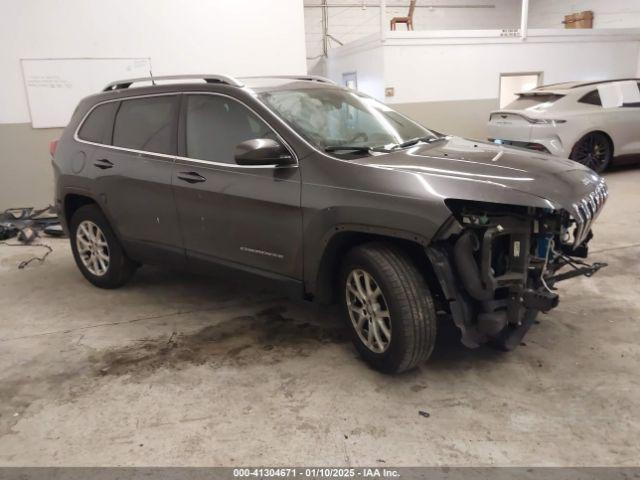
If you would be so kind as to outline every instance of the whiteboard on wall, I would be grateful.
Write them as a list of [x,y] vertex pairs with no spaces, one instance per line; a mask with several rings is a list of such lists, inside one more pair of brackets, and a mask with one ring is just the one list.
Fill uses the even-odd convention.
[[33,128],[65,127],[69,121],[74,110],[82,98],[101,91],[107,84],[115,80],[140,77],[148,77],[151,67],[149,58],[71,58],[59,59],[52,58],[48,59],[21,59],[21,64],[32,124]]

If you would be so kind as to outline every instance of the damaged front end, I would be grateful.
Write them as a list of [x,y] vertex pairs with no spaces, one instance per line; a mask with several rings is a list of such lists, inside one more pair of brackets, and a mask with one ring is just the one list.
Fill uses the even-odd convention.
[[582,260],[588,256],[588,244],[592,237],[591,225],[600,212],[608,195],[605,181],[600,181],[593,192],[573,205],[571,210],[559,210],[448,199],[446,203],[453,215],[439,233],[436,240],[426,249],[443,294],[445,306],[462,334],[462,343],[469,347],[476,347],[489,341],[505,349],[515,348],[533,323],[538,312],[547,312],[558,306],[559,298],[555,286],[556,282],[581,275],[589,277],[607,264],[599,263],[588,264]]

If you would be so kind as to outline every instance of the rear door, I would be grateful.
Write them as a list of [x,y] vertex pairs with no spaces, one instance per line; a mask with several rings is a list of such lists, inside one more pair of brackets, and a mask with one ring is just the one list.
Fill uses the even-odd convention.
[[182,243],[180,238],[176,211],[171,187],[172,169],[177,146],[177,117],[179,105],[179,94],[163,94],[124,99],[118,102],[111,102],[114,120],[103,144],[96,144],[89,167],[94,175],[94,190],[122,241],[135,251],[137,257],[148,261],[163,260],[162,253],[167,250],[176,253],[177,258],[183,257]]
[[295,279],[302,278],[302,224],[300,204],[300,173],[297,165],[283,167],[271,166],[243,166],[235,164],[234,153],[236,145],[246,140],[258,138],[270,138],[287,145],[262,118],[245,104],[234,98],[222,94],[204,93],[200,94],[184,94],[179,135],[180,153],[174,168],[174,193],[188,260],[195,264],[202,261],[224,263],[256,269]]

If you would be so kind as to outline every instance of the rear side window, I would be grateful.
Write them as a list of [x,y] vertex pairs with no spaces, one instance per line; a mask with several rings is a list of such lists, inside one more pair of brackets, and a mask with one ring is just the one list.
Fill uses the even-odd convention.
[[586,94],[578,100],[578,102],[592,105],[601,106],[602,106],[600,95],[598,90],[594,90]]
[[[626,102],[621,106],[626,107],[631,107],[636,108],[640,107],[640,102]],[[638,82],[637,84],[639,91],[640,89],[640,82]]]
[[83,140],[98,143],[109,143],[113,121],[113,118],[118,102],[110,102],[98,106],[92,110],[82,125],[78,133],[78,137]]
[[113,145],[115,146],[156,153],[173,154],[173,129],[176,100],[176,96],[158,96],[128,100],[123,100],[116,115],[113,134]]
[[213,162],[235,164],[235,147],[240,143],[247,140],[261,138],[277,139],[271,128],[242,104],[227,97],[212,95],[189,95],[187,99],[186,118],[186,156],[190,158],[209,160]]

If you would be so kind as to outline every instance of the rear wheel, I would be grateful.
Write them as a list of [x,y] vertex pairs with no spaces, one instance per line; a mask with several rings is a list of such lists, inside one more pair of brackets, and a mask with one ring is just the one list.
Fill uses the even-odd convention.
[[79,208],[73,215],[70,222],[70,238],[73,255],[78,267],[86,279],[96,286],[103,288],[116,288],[125,284],[135,272],[136,264],[130,259],[126,255],[103,213],[97,205],[91,204]]
[[342,300],[346,318],[351,330],[353,343],[363,358],[376,369],[388,373],[397,373],[409,370],[425,362],[433,351],[436,334],[436,317],[431,295],[424,279],[409,257],[400,249],[381,243],[371,243],[353,249],[345,258],[341,274]]
[[597,172],[601,172],[605,170],[611,161],[613,154],[613,148],[607,136],[599,132],[592,132],[582,137],[575,145],[572,150],[570,158],[592,169]]

